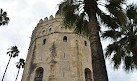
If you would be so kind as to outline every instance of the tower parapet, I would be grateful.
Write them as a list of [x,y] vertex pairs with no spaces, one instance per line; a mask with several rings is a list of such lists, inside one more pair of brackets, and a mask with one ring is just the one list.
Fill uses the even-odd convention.
[[46,17],[46,19],[45,17],[43,21],[41,18],[33,31],[31,38],[32,42],[31,43],[37,38],[44,36],[46,36],[50,34],[57,33],[68,33],[66,32],[71,33],[69,32],[73,33],[74,30],[73,29],[69,30],[71,29],[65,29],[65,28],[62,22],[63,20],[62,19],[64,18],[58,15],[55,16],[55,18],[51,15],[49,19]]
[[22,81],[93,81],[92,76],[92,70],[91,53],[90,49],[89,40],[81,36],[74,33],[74,29],[66,29],[63,24],[63,17],[56,15],[55,18],[52,16],[50,16],[48,20],[47,16],[44,20],[41,19],[33,31],[31,39],[30,48],[29,46],[28,54],[26,62],[25,67],[23,74]]

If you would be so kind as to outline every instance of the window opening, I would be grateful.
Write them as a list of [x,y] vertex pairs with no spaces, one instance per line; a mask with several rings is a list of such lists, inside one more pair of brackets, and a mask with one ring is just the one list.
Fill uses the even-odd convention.
[[87,41],[84,41],[84,45],[87,46]]
[[61,27],[62,30],[64,27]]
[[65,36],[64,35],[63,42],[67,42],[67,37]]
[[43,35],[45,32],[45,30],[43,30],[42,33]]
[[65,52],[64,54],[64,59],[65,57]]
[[64,71],[63,73],[63,78],[64,76]]
[[51,31],[51,28],[49,28],[49,31]]
[[35,79],[34,81],[42,81],[43,75],[43,68],[41,67],[36,70]]
[[91,70],[87,68],[85,70],[85,81],[92,81],[92,79]]
[[43,45],[47,44],[46,43],[46,39],[43,40]]

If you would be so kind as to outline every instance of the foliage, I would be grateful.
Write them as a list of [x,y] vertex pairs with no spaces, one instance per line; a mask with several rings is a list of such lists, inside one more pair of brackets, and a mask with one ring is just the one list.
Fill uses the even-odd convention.
[[18,60],[20,61],[16,63],[16,67],[19,69],[20,68],[24,68],[25,62],[25,60],[21,58],[21,59]]
[[9,17],[7,17],[7,13],[1,9],[0,10],[0,26],[8,24],[9,20]]
[[[100,24],[102,24],[102,23],[107,27],[112,30],[118,28],[126,23],[127,23],[127,19],[123,8],[121,7],[125,4],[126,0],[108,0],[104,1],[100,0],[65,0],[59,5],[59,9],[57,13],[63,16],[64,16],[64,24],[66,27],[67,28],[74,28],[76,33],[85,35],[89,37],[91,49],[92,58],[92,62],[93,74],[94,81],[108,81],[108,79],[105,64],[103,52],[101,43],[99,34],[100,28]],[[105,12],[101,9],[98,7],[100,6],[104,7],[107,11],[108,12]],[[100,68],[100,67],[102,67],[101,71]]]
[[137,9],[136,5],[130,4],[132,5],[128,5],[125,12],[126,12],[127,18],[127,23],[123,24],[117,24],[120,25],[116,28],[110,29],[104,32],[102,36],[105,38],[109,38],[113,40],[114,41],[111,45],[110,43],[106,49],[106,57],[109,57],[112,61],[114,64],[114,66],[117,70],[122,62],[123,62],[123,66],[126,71],[129,71],[134,69],[137,68]]
[[[59,6],[59,11],[58,9],[57,14],[63,15],[64,17],[64,21],[63,19],[65,27],[70,28],[74,28],[76,33],[80,34],[84,34],[84,35],[88,36],[89,32],[88,34],[88,27],[89,17],[85,9],[85,4],[83,0],[64,0],[64,2],[60,3]],[[97,4],[95,5],[100,6],[101,6],[105,7],[108,12],[107,13],[103,11],[103,10],[98,7],[97,6],[96,13],[98,18],[100,22],[104,23],[108,28],[113,28],[111,29],[118,27],[118,23],[119,24],[123,25],[122,24],[126,23],[126,16],[123,12],[123,10],[121,6],[125,3],[126,0],[109,0],[102,2],[100,0],[96,0]]]
[[80,34],[84,34],[87,35],[88,23],[87,19],[85,18],[87,17],[86,14],[83,9],[84,5],[82,0],[77,1],[79,0],[67,0],[63,2],[59,5],[59,11],[58,9],[57,14],[63,15],[64,16],[64,20],[63,21],[66,28],[74,28],[76,33]]
[[10,57],[14,57],[18,56],[19,52],[18,47],[16,46],[12,46],[7,53]]
[[6,67],[5,71],[3,75],[2,81],[3,81],[6,73],[7,69],[12,57],[14,58],[18,56],[19,52],[18,48],[16,47],[18,46],[11,46],[13,47],[9,48],[9,51],[7,53],[10,57]]
[[17,81],[18,76],[19,74],[20,68],[24,68],[25,62],[25,60],[21,58],[20,57],[19,62],[16,63],[16,67],[18,68],[18,71],[15,81]]

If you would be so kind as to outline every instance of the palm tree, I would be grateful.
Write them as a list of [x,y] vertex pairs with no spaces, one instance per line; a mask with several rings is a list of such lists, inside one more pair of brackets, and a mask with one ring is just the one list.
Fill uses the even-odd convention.
[[7,13],[1,9],[0,10],[0,26],[3,25],[9,24],[8,23],[9,21],[9,17],[7,17]]
[[110,29],[106,31],[103,33],[103,37],[112,39],[114,42],[111,44],[109,44],[106,50],[106,57],[111,57],[112,61],[114,64],[114,68],[118,69],[120,64],[121,64],[122,60],[124,62],[123,65],[124,69],[127,71],[128,71],[132,70],[136,68],[137,70],[137,7],[134,7],[136,6],[132,4],[132,5],[127,6],[126,10],[127,18],[127,23],[123,25],[121,25],[117,28],[113,29]]
[[25,60],[21,58],[20,60],[19,58],[19,63],[18,61],[16,66],[18,69],[18,71],[15,81],[17,81],[18,76],[20,69],[20,68],[24,68],[25,62]]
[[[107,27],[114,28],[118,26],[117,23],[122,24],[126,21],[126,18],[121,7],[125,0],[107,0],[103,2],[100,1],[102,0],[65,0],[60,4],[59,5],[59,9],[57,12],[57,14],[60,14],[64,16],[64,23],[65,27],[70,28],[74,27],[76,32],[81,34],[88,35],[90,42],[92,62],[93,73],[93,77],[94,81],[108,81],[107,73],[105,63],[102,47],[100,40],[99,32],[100,30],[99,23],[97,19],[98,18],[105,24],[106,24]],[[99,5],[104,7],[107,9],[108,13],[106,13],[101,9],[98,7]]]
[[7,65],[5,71],[3,75],[2,81],[4,80],[5,72],[6,74],[7,69],[12,57],[14,58],[18,56],[19,52],[18,48],[16,47],[18,46],[12,46],[7,53],[10,57]]

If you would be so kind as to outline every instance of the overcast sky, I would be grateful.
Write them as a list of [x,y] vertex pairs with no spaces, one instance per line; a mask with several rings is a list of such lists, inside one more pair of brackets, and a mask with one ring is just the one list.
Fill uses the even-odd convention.
[[[10,16],[10,21],[8,25],[6,26],[1,26],[0,29],[0,81],[2,77],[9,58],[9,56],[5,53],[9,50],[6,50],[12,46],[17,45],[20,51],[19,57],[11,59],[11,62],[7,71],[4,81],[14,81],[16,77],[17,71],[15,64],[19,59],[19,58],[23,58],[26,59],[28,49],[30,41],[31,34],[36,25],[39,21],[41,19],[45,19],[43,18],[48,17],[52,14],[54,16],[58,8],[57,4],[58,4],[63,0],[0,0],[0,8],[1,8],[8,13],[9,18]],[[112,66],[108,61],[107,64],[107,69],[108,73],[109,81],[137,81],[137,71],[131,72],[133,73],[128,73],[121,69],[119,70],[114,70]],[[22,69],[18,78],[18,81],[21,81],[22,73]],[[104,48],[107,44],[107,42],[103,42],[103,46]],[[137,2],[136,0],[132,0],[132,1],[136,1]]]

